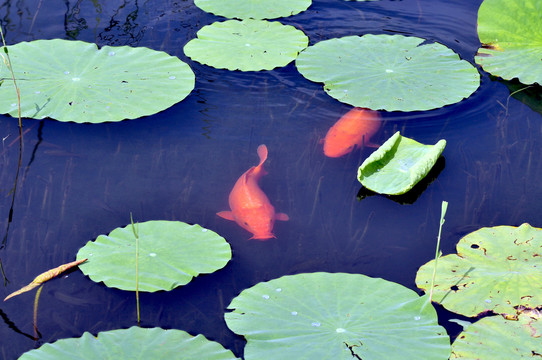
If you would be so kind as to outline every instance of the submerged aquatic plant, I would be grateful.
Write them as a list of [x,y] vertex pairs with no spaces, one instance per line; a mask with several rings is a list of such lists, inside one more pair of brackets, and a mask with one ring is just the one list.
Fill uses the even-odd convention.
[[[17,102],[16,101],[19,134],[18,139],[19,148],[18,155],[18,161],[17,168],[14,180],[14,184],[11,191],[12,196],[11,201],[10,211],[7,222],[5,234],[0,244],[0,250],[4,248],[6,245],[8,237],[10,225],[12,220],[13,210],[17,188],[19,175],[22,159],[22,143],[23,137],[21,111],[21,101],[20,92],[13,69],[13,64],[10,57],[9,52],[4,36],[2,26],[0,26],[0,35],[2,42],[3,55],[1,52],[0,57],[2,57],[3,62],[8,69],[13,83],[13,88],[15,91]],[[4,285],[7,285],[8,280],[6,276],[1,257],[0,258],[0,269],[4,281]],[[4,84],[4,80],[0,80],[0,89]],[[4,96],[8,99],[12,98],[6,93]],[[2,68],[0,65],[0,73]]]

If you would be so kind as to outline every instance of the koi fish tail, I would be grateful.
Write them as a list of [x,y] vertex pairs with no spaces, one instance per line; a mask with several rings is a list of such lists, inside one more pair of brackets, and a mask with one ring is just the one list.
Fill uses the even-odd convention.
[[260,158],[260,162],[258,166],[261,166],[266,160],[268,155],[268,151],[266,145],[263,144],[258,146],[257,151],[259,158]]
[[266,160],[268,155],[268,151],[266,145],[263,144],[258,146],[257,151],[260,161],[258,165],[254,168],[254,172],[256,173],[260,173],[263,175],[267,174],[267,173],[263,167],[263,164]]

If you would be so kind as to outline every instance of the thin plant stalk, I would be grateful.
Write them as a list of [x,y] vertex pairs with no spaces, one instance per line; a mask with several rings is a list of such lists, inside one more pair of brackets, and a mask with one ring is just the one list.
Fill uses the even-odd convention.
[[41,336],[38,330],[37,323],[38,302],[43,286],[43,285],[41,285],[37,291],[34,302],[33,322],[34,334],[34,340],[38,340]]
[[437,244],[436,248],[434,266],[430,289],[429,302],[433,301],[432,300],[434,286],[435,280],[438,261],[438,257],[439,258],[441,254],[440,249],[440,245],[441,233],[442,227],[445,221],[445,215],[447,210],[448,202],[444,201],[442,201],[441,212],[441,214],[439,226],[439,230],[437,240]]
[[3,48],[5,55],[0,55],[2,56],[7,67],[10,71],[12,79],[17,96],[18,111],[19,129],[19,134],[22,139],[22,128],[21,111],[21,107],[20,94],[19,89],[17,85],[9,53],[5,40],[2,28],[0,25],[0,35],[2,40]]
[[[0,249],[5,248],[8,236],[10,224],[12,220],[15,197],[18,180],[22,159],[22,144],[23,134],[22,130],[21,109],[20,92],[16,82],[16,81],[9,53],[2,28],[0,25],[0,36],[2,40],[4,54],[0,53],[4,63],[10,71],[17,97],[18,113],[19,141],[19,149],[18,164],[13,188],[11,189],[12,198],[6,231],[3,239],[0,245]],[[1,258],[0,259],[0,269],[4,281],[4,285],[7,285],[8,280],[5,272]]]
[[134,224],[132,214],[133,213],[130,213],[131,223],[132,228],[136,241],[136,256],[135,260],[136,268],[136,287],[135,285],[136,291],[135,289],[136,295],[136,303],[137,319],[137,323],[139,327],[140,325],[140,315],[139,294],[138,285],[139,281],[138,274],[138,269],[139,247],[138,225],[137,223],[137,230],[135,225]]

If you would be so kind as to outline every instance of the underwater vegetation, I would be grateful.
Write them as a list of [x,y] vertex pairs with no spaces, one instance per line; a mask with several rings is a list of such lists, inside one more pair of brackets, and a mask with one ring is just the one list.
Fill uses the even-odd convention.
[[[239,293],[225,309],[224,320],[230,330],[246,339],[243,359],[500,359],[541,356],[542,352],[540,311],[542,307],[542,229],[527,224],[478,229],[462,238],[457,245],[457,254],[440,255],[438,245],[435,259],[419,267],[415,283],[425,296],[392,281],[360,274],[317,272],[288,275],[255,284]],[[186,56],[202,65],[234,71],[251,72],[269,70],[295,62],[295,69],[309,81],[323,83],[323,89],[331,98],[353,107],[328,130],[320,155],[338,159],[360,147],[376,147],[357,170],[357,179],[367,189],[383,195],[406,195],[435,167],[447,144],[444,138],[429,146],[396,132],[380,146],[370,140],[382,128],[382,114],[392,111],[425,111],[466,100],[481,86],[479,70],[446,46],[415,36],[372,34],[327,39],[309,45],[309,38],[294,26],[263,20],[298,14],[310,7],[310,0],[268,2],[261,0],[194,0],[199,8],[230,19],[203,26],[183,50]],[[190,66],[174,56],[142,47],[106,46],[56,39],[24,42],[7,47],[15,68],[14,77],[20,84],[21,105],[15,100],[15,86],[5,80],[0,87],[0,112],[15,116],[20,110],[22,117],[84,123],[96,123],[138,118],[160,112],[190,96],[197,80]],[[37,276],[29,285],[7,296],[5,300],[36,287],[75,265],[94,282],[125,291],[146,292],[169,291],[199,280],[194,278],[222,270],[232,259],[232,248],[225,238],[203,226],[177,221],[152,220],[117,228],[81,246],[74,261]],[[178,358],[195,359],[236,359],[233,353],[214,341],[176,329],[133,327],[55,341],[23,354],[20,359],[123,358]],[[516,78],[525,83],[542,82],[542,68],[537,41],[522,42],[525,27],[510,19],[509,14],[523,14],[529,27],[542,7],[536,0],[517,1],[485,0],[480,7],[478,30],[483,45],[475,59],[483,68],[505,79]],[[228,196],[230,210],[217,212],[219,217],[236,222],[258,240],[274,239],[274,220],[287,221],[290,216],[276,211],[259,184],[269,154],[266,144],[257,147],[259,163],[242,173]],[[439,322],[433,302],[453,312],[473,319],[453,343]],[[516,69],[524,61],[531,64],[526,74]],[[9,79],[4,68],[0,68],[2,79]],[[505,70],[510,63],[515,70]],[[444,209],[440,225],[444,224]]]

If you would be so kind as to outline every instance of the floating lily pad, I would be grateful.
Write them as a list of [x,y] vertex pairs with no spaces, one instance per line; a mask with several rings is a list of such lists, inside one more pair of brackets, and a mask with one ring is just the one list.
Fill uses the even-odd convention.
[[415,292],[395,283],[358,274],[331,273],[311,273],[283,277],[259,284],[245,290],[231,302],[227,308],[234,311],[225,314],[226,323],[232,331],[245,337],[248,341],[244,351],[244,359],[349,359],[357,358],[366,360],[381,359],[448,359],[450,352],[449,339],[444,328],[438,325],[436,312],[425,297],[420,298]]
[[542,85],[542,31],[542,2],[538,0],[517,0],[513,1],[503,0],[484,0],[479,8],[477,30],[482,46],[474,60],[488,72],[507,80],[515,78],[526,84],[538,83]]
[[324,83],[324,90],[335,99],[354,106],[377,110],[382,109],[390,111],[398,110],[403,111],[429,110],[458,102],[468,97],[478,88],[480,83],[478,71],[468,62],[460,59],[458,55],[444,45],[437,43],[423,43],[427,40],[421,38],[398,35],[375,35],[369,34],[362,36],[350,36],[322,41],[302,51],[296,61],[296,66],[303,76],[312,81]]
[[19,359],[24,360],[37,359],[41,360],[86,359],[92,360],[97,359],[157,359],[212,360],[232,360],[237,359],[230,351],[223,348],[220,344],[208,340],[202,335],[193,336],[181,330],[166,330],[159,328],[142,328],[134,326],[128,329],[113,330],[101,332],[96,336],[86,332],[79,338],[62,339],[52,343],[47,343],[36,349],[24,353]]
[[271,1],[267,0],[194,0],[195,5],[204,11],[229,18],[248,19],[246,18],[259,19],[272,19],[294,15],[306,10],[311,4],[313,0],[275,0]]
[[397,132],[367,158],[358,169],[358,180],[368,189],[382,194],[395,195],[403,194],[410,190],[422,179],[426,176],[434,165],[444,149],[446,145],[446,140],[440,140],[434,145],[424,145],[406,137],[401,136],[399,132]]
[[[542,229],[532,227],[528,224],[524,224],[519,227],[501,226],[480,229],[463,237],[457,245],[457,254],[446,255],[438,260],[433,296],[433,300],[454,312],[469,316],[475,316],[486,311],[491,311],[501,314],[515,314],[515,307],[521,306],[533,309],[542,305]],[[429,289],[434,266],[433,260],[419,268],[416,278],[416,285],[425,291]]]
[[[194,277],[200,274],[213,272],[224,267],[231,258],[231,248],[225,240],[213,231],[203,228],[197,224],[193,225],[175,221],[148,221],[136,225],[139,238],[139,259],[138,263],[139,285],[139,291],[153,292],[160,290],[170,290],[176,287],[187,284]],[[127,290],[135,290],[136,280],[136,239],[131,225],[121,228],[116,228],[107,236],[102,234],[94,241],[90,241],[77,253],[77,259],[89,258],[86,262],[80,265],[80,269],[94,281],[99,282],[103,281],[107,286]]]
[[[21,97],[22,117],[41,119],[48,117],[61,121],[85,122],[96,123],[136,118],[156,113],[169,107],[185,98],[194,89],[195,79],[194,74],[188,65],[177,58],[162,52],[141,47],[137,48],[126,46],[115,47],[105,46],[98,50],[95,44],[78,41],[54,39],[19,43],[8,47]],[[4,81],[0,89],[0,113],[8,113],[13,116],[18,116],[17,101],[12,81]],[[4,65],[0,70],[0,78],[12,78]]]
[[452,355],[450,359],[506,360],[515,359],[535,359],[542,356],[542,320],[524,315],[520,315],[516,321],[506,320],[500,316],[485,317],[471,325],[457,337],[452,346]]
[[197,38],[191,40],[184,47],[185,54],[194,60],[213,67],[231,70],[251,71],[268,70],[286,65],[295,59],[300,51],[308,45],[308,37],[301,31],[291,26],[287,26],[277,22],[271,22],[260,20],[247,19],[242,21],[232,20],[218,22],[205,26],[197,32]]

